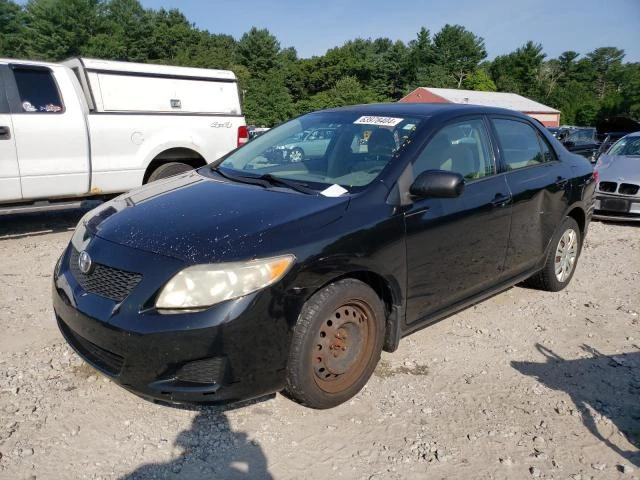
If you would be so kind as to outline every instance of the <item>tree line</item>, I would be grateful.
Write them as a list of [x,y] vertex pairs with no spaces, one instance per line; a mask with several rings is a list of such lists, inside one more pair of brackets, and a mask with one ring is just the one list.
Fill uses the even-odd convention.
[[277,38],[266,29],[252,28],[237,40],[229,35],[212,33],[197,28],[177,9],[144,9],[138,0],[30,0],[23,6],[11,0],[0,0],[0,57],[39,59],[55,61],[74,56],[233,70],[238,77],[243,96],[243,109],[249,124],[272,126],[296,115],[316,109],[360,103],[397,101],[418,86],[513,92],[523,95],[560,110],[562,124],[593,125],[600,119],[620,115],[640,120],[640,63],[624,62],[625,50],[613,47],[601,47],[583,55],[567,50],[556,58],[548,58],[541,44],[530,41],[508,54],[488,60],[484,40],[460,25],[446,25],[434,34],[424,27],[407,43],[386,38],[367,39],[357,38],[313,58],[299,58],[295,48],[282,48]]

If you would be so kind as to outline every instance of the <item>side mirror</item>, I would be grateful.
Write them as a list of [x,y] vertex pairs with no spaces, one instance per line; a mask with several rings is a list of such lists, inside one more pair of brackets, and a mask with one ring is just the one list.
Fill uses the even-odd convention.
[[411,195],[416,197],[453,198],[460,196],[463,192],[465,183],[463,176],[458,173],[441,170],[427,170],[419,174],[411,186],[409,191]]

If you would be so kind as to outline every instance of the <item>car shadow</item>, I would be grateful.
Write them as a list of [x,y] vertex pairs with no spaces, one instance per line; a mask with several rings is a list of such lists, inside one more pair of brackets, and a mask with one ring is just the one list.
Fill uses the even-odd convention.
[[26,213],[18,213],[0,216],[0,240],[11,239],[16,239],[35,236],[44,235],[72,230],[77,224],[84,214],[101,203],[100,201],[86,202],[87,206],[75,209],[54,211]]
[[[512,361],[513,368],[526,375],[535,377],[546,387],[567,393],[570,397],[581,417],[584,425],[594,436],[620,455],[635,465],[640,467],[640,425],[640,351],[613,355],[604,355],[586,344],[581,347],[590,357],[571,360],[564,359],[543,345],[537,344],[536,349],[545,356],[546,361],[541,363]],[[598,427],[604,418],[610,420],[624,436],[636,449],[624,450],[602,434]],[[557,407],[557,413],[562,413]]]
[[229,406],[201,407],[184,407],[198,411],[189,428],[179,433],[173,446],[181,450],[179,458],[165,463],[153,463],[142,465],[134,471],[121,477],[120,480],[143,480],[160,478],[174,480],[216,480],[220,479],[231,480],[266,480],[274,478],[269,472],[267,458],[257,442],[250,439],[246,432],[232,430],[226,412],[273,398],[272,395],[255,400],[237,403]]

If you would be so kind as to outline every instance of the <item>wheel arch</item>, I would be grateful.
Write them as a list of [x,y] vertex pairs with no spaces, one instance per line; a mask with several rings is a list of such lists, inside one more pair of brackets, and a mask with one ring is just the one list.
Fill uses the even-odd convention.
[[586,225],[586,214],[584,210],[581,206],[575,206],[567,212],[566,216],[574,219],[577,223],[580,229],[581,236],[584,236]]
[[309,298],[314,294],[332,283],[349,278],[358,280],[364,283],[374,290],[383,303],[385,314],[385,337],[383,349],[388,352],[394,352],[398,347],[400,336],[400,327],[401,321],[404,317],[404,307],[399,285],[394,286],[391,280],[376,272],[369,270],[358,269],[343,273],[326,281],[311,292],[308,297]]
[[193,149],[185,147],[171,147],[173,148],[168,148],[156,154],[152,160],[147,165],[143,178],[143,184],[146,184],[151,174],[162,164],[172,162],[179,162],[184,163],[196,168],[206,165],[206,161],[202,154]]

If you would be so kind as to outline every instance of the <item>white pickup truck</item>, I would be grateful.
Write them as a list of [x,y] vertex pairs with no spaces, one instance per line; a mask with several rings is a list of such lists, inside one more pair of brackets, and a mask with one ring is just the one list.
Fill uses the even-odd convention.
[[241,109],[236,76],[230,71],[73,58],[60,63],[0,59],[0,214],[80,206],[83,199],[108,197],[151,181],[204,165],[215,160],[248,140],[248,133]]

